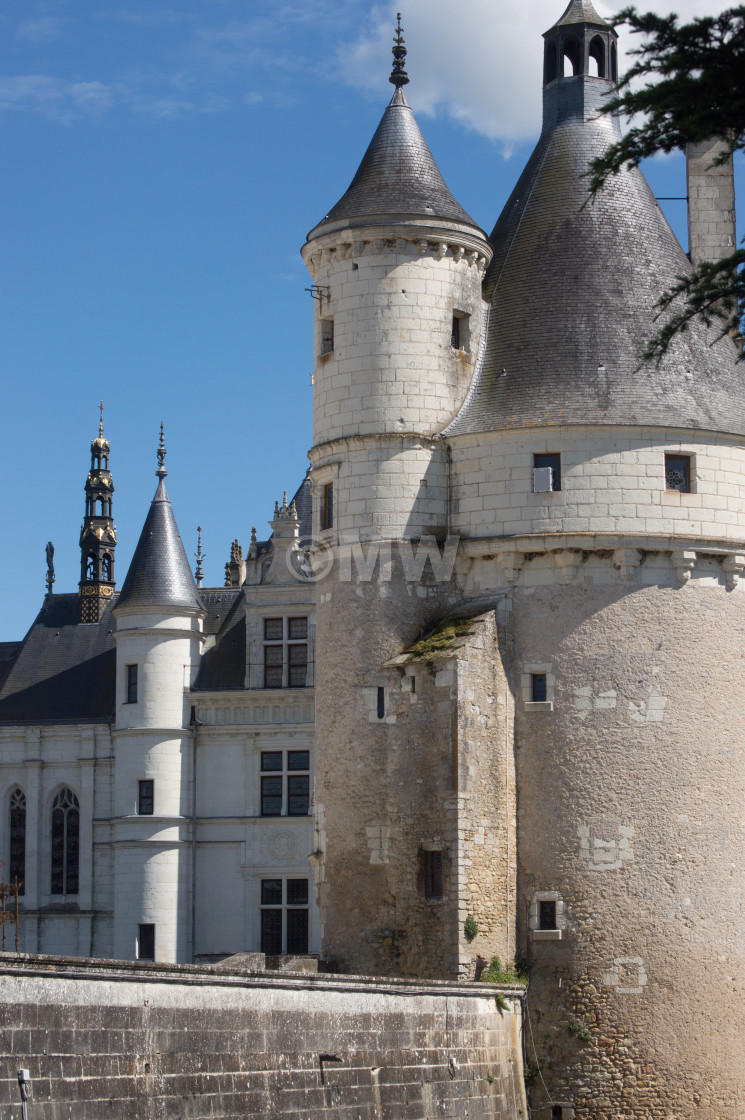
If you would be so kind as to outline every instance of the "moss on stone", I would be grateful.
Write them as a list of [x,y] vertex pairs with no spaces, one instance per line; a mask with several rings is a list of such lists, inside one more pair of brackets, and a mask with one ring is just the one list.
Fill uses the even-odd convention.
[[433,654],[449,652],[455,640],[469,634],[474,621],[474,617],[460,618],[449,617],[440,622],[429,634],[413,645],[406,652],[407,662],[431,658]]

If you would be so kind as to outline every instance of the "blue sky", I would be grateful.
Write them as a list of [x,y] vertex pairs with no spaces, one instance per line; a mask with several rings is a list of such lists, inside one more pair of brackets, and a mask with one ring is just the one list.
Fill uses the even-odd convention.
[[[533,0],[523,7],[479,0],[423,0],[373,5],[355,0],[180,0],[161,7],[154,0],[6,0],[0,15],[0,124],[4,171],[0,184],[0,360],[3,377],[3,526],[0,568],[4,597],[3,640],[22,637],[44,597],[45,542],[55,542],[56,592],[77,589],[83,490],[101,397],[116,491],[117,575],[120,585],[154,491],[158,426],[165,420],[169,492],[188,553],[195,551],[197,523],[203,525],[207,583],[220,585],[233,537],[247,545],[253,523],[264,536],[275,500],[302,480],[311,439],[312,302],[299,250],[307,233],[345,191],[389,98],[390,45],[397,7],[403,7],[411,84],[406,92],[450,189],[476,220],[490,231],[540,131],[541,34],[562,13],[562,0]],[[656,160],[645,169],[657,194],[685,194],[683,159]],[[684,203],[665,204],[669,219],[685,244]],[[682,18],[719,9],[705,0],[677,3]],[[737,162],[739,198],[745,198],[743,160]],[[606,16],[621,5],[597,3]]]

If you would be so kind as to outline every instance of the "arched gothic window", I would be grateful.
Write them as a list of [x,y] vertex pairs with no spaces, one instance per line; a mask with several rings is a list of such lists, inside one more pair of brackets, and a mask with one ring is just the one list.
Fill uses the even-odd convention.
[[589,45],[590,75],[602,78],[606,78],[605,51],[605,47],[601,36],[594,36]]
[[610,77],[615,83],[617,80],[617,51],[615,43],[611,45],[611,68]]
[[570,76],[567,71],[571,68],[571,76],[582,75],[582,48],[578,39],[572,37],[565,40],[563,47],[563,76]]
[[54,799],[52,813],[51,880],[51,894],[56,895],[77,895],[79,887],[79,801],[69,788],[64,788]]
[[94,580],[97,578],[96,563],[96,558],[93,554],[89,554],[86,560],[86,580]]
[[26,796],[20,788],[15,788],[10,792],[9,807],[10,829],[9,860],[9,877],[11,884],[17,879],[20,887],[19,893],[24,895],[25,863],[26,835]]
[[101,577],[103,581],[111,581],[111,558],[109,554],[105,554],[102,559],[101,570]]

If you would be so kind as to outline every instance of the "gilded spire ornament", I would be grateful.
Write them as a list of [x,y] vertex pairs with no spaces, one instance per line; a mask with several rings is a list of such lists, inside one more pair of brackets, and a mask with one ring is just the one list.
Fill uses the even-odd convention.
[[397,13],[397,26],[392,51],[394,58],[393,69],[389,81],[398,88],[408,84],[410,80],[405,70],[405,61],[407,54],[401,21],[401,13]]

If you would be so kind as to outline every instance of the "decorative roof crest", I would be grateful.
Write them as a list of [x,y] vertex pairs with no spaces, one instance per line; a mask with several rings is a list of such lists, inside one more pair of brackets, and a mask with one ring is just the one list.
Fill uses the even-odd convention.
[[407,53],[403,36],[403,29],[401,25],[401,13],[397,13],[397,26],[394,38],[394,45],[392,49],[394,60],[393,68],[389,80],[393,84],[398,88],[400,88],[409,83],[410,80],[405,70],[405,61]]

